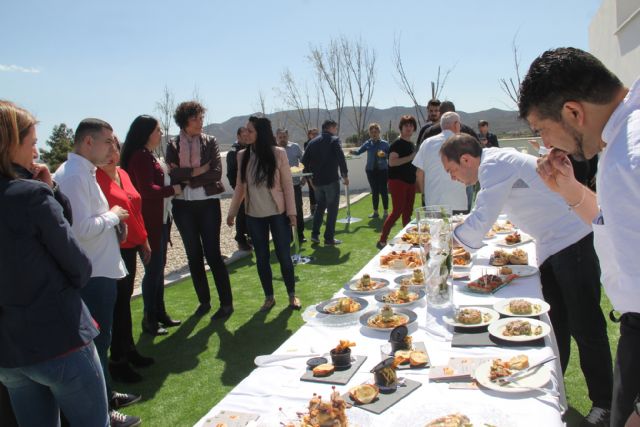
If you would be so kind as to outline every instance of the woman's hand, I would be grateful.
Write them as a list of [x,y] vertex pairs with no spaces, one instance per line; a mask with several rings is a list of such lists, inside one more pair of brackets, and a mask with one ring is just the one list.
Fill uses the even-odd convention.
[[193,177],[201,175],[209,171],[210,169],[210,164],[209,162],[201,166],[193,168],[191,177],[192,176]]
[[234,222],[235,216],[229,215],[228,216],[226,221],[228,226],[231,227],[234,225],[235,221]]
[[183,193],[181,185],[177,184],[178,185],[173,185],[174,191],[174,195],[179,195]]
[[152,251],[149,244],[148,239],[140,246],[140,252],[142,256],[142,261],[144,265],[148,265],[151,258],[152,252]]
[[32,170],[34,179],[39,180],[47,184],[51,188],[53,188],[53,181],[50,172],[48,168],[45,164],[34,163]]
[[290,223],[291,226],[296,226],[297,222],[297,216],[295,215],[288,215],[288,216]]

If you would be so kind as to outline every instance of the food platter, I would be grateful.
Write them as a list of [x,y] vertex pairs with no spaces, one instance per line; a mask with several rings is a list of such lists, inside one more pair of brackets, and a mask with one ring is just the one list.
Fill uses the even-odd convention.
[[[511,317],[509,318],[504,318],[491,323],[488,328],[489,333],[493,336],[500,339],[513,342],[525,342],[537,340],[546,336],[550,333],[551,329],[549,325],[541,321],[535,319],[522,317]],[[537,334],[533,333],[530,335],[504,335],[506,329],[509,324],[516,321],[521,322],[529,322],[531,329],[540,328],[540,333]]]
[[370,289],[359,289],[358,286],[360,279],[354,279],[350,281],[344,285],[344,289],[350,292],[363,295],[368,295],[375,294],[389,285],[389,281],[387,279],[376,277],[371,277],[371,281],[381,284],[379,286],[375,285]]
[[375,294],[375,300],[379,302],[384,304],[388,304],[393,307],[406,307],[415,304],[425,297],[425,290],[416,287],[408,286],[410,294],[415,294],[415,299],[407,302],[391,302],[384,298],[394,292],[398,291],[398,289],[387,289],[383,291],[379,292]]
[[[361,325],[368,329],[382,331],[389,331],[393,330],[397,326],[400,324],[394,324],[388,327],[378,327],[370,326],[368,322],[369,318],[379,314],[379,310],[369,310],[360,316],[359,320]],[[394,309],[394,313],[402,317],[404,321],[407,321],[403,324],[407,327],[417,320],[417,314],[411,310],[404,308],[397,308],[399,309]]]
[[520,233],[520,241],[516,243],[507,243],[506,238],[502,238],[495,241],[495,245],[503,247],[514,247],[528,243],[533,241],[533,238],[529,235],[525,233]]
[[530,388],[537,388],[545,386],[551,379],[551,371],[545,364],[534,368],[530,371],[520,377],[516,381],[502,385],[497,382],[490,381],[490,372],[493,361],[487,361],[479,366],[474,373],[474,377],[479,384],[491,390],[508,393],[518,393],[531,392]]
[[455,317],[451,316],[443,316],[443,321],[448,324],[455,327],[468,328],[475,328],[489,325],[500,318],[499,313],[492,309],[485,307],[473,306],[475,307],[462,307],[461,310],[477,310],[481,313],[482,321],[478,323],[463,323],[458,321]]
[[[504,299],[497,302],[493,305],[494,310],[501,314],[508,316],[527,317],[533,317],[541,315],[548,312],[550,309],[550,305],[543,300],[535,298],[525,298],[521,297],[517,298]],[[511,301],[521,300],[529,302],[532,306],[532,310],[530,314],[520,313],[513,313],[509,308]]]
[[357,310],[349,312],[339,312],[339,310],[334,310],[335,307],[340,304],[341,300],[348,297],[343,297],[339,298],[334,298],[320,303],[316,305],[316,310],[320,313],[336,317],[353,315],[361,312],[365,310],[368,305],[368,301],[365,299],[357,297],[351,297],[350,299],[360,306]]

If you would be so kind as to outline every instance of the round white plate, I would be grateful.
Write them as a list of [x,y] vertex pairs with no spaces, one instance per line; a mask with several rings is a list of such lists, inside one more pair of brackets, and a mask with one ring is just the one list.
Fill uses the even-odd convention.
[[358,290],[356,286],[360,278],[354,279],[350,281],[344,285],[344,289],[357,294],[368,295],[374,294],[385,288],[389,285],[389,281],[385,279],[377,277],[371,277],[371,281],[372,280],[376,282],[381,282],[385,285],[378,288],[367,290]]
[[514,275],[515,274],[516,274],[520,277],[524,277],[531,276],[536,274],[540,271],[537,267],[529,265],[507,265],[504,267],[507,267],[511,269]]
[[[492,361],[488,361],[477,367],[474,373],[475,378],[478,383],[487,388],[492,390],[509,393],[522,393],[532,391],[528,388],[536,388],[545,386],[551,380],[551,371],[546,365],[542,365],[533,369],[517,379],[517,381],[502,385],[496,382],[490,381],[490,369],[492,365]],[[513,373],[518,372],[513,369]]]
[[[410,279],[413,277],[413,273],[411,274],[406,274],[398,276],[394,279],[394,282],[399,285],[401,285],[403,279]],[[411,288],[423,288],[426,286],[426,282],[422,282],[421,284],[413,284],[407,285]]]
[[[373,330],[386,331],[391,331],[396,327],[381,328],[369,326],[368,320],[371,316],[379,314],[379,310],[370,310],[360,316],[359,320],[362,326],[369,329]],[[398,308],[393,311],[397,314],[401,314],[407,317],[409,321],[404,325],[408,327],[417,320],[417,316],[415,312],[405,308]]]
[[375,294],[375,300],[383,304],[387,304],[393,307],[406,307],[418,303],[425,295],[425,291],[419,288],[413,289],[409,288],[409,292],[416,293],[418,296],[416,300],[409,302],[396,304],[383,301],[383,297],[389,293],[398,290],[396,289],[386,289],[380,292]]
[[[535,298],[512,298],[501,300],[495,303],[493,307],[498,313],[508,316],[527,317],[535,317],[547,313],[550,309],[550,305],[543,300]],[[509,305],[512,300],[525,300],[529,302],[540,306],[540,310],[536,311],[534,310],[532,314],[516,314],[512,313],[509,309]]]
[[337,304],[341,298],[334,298],[320,303],[316,305],[316,310],[320,313],[325,314],[329,316],[347,316],[356,314],[366,309],[368,305],[368,301],[362,298],[355,297],[350,299],[355,301],[360,304],[360,309],[356,311],[349,313],[331,313],[325,310],[328,306]]
[[[489,325],[488,330],[491,335],[503,340],[515,342],[524,342],[536,340],[547,336],[551,330],[550,326],[544,322],[535,319],[523,317],[511,317],[501,319],[494,322]],[[506,324],[516,320],[520,320],[529,322],[533,328],[538,326],[542,326],[542,333],[538,335],[504,336],[502,332],[506,329]]]
[[465,305],[464,309],[476,309],[480,311],[484,317],[485,314],[488,314],[492,317],[487,321],[485,323],[484,319],[481,323],[473,324],[469,324],[459,323],[454,317],[448,316],[443,316],[443,321],[448,324],[455,327],[470,328],[475,328],[485,326],[497,321],[500,317],[499,313],[492,309],[484,307],[466,307]]
[[[507,244],[504,238],[499,239],[494,243],[498,246],[505,247],[516,247],[530,242],[534,240],[533,239],[532,237],[525,233],[520,233],[521,238],[520,242],[513,244]],[[507,233],[510,234],[512,233]]]

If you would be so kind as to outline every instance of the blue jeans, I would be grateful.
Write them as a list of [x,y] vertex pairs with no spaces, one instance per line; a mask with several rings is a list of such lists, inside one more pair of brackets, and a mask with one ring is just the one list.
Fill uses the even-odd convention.
[[295,293],[295,282],[294,269],[290,253],[291,235],[291,228],[288,217],[284,214],[280,214],[261,218],[259,217],[246,216],[248,229],[254,247],[258,272],[266,299],[274,296],[272,277],[272,272],[270,264],[269,231],[271,231],[276,252],[277,258],[280,264],[281,271],[287,291],[290,295]]
[[0,380],[8,389],[13,409],[20,426],[60,426],[59,413],[61,409],[72,426],[109,426],[108,408],[104,377],[94,343],[89,344],[72,352],[54,359],[24,367],[14,368],[0,368]]
[[163,224],[160,245],[160,249],[152,252],[150,260],[148,264],[144,266],[145,273],[141,283],[144,311],[150,319],[157,320],[159,315],[164,314],[164,271],[169,233],[169,224]]
[[101,277],[92,277],[84,288],[80,289],[80,294],[83,301],[89,310],[92,316],[99,326],[100,332],[94,339],[95,346],[103,369],[104,382],[106,385],[107,396],[111,397],[111,380],[108,369],[108,351],[111,344],[112,332],[113,316],[117,293],[116,279]]
[[334,182],[326,185],[315,185],[315,194],[317,205],[313,220],[312,237],[318,237],[320,232],[320,228],[322,224],[325,211],[327,211],[327,217],[324,236],[325,241],[330,241],[334,240],[335,234],[335,226],[337,218],[340,192],[340,184],[338,180]]

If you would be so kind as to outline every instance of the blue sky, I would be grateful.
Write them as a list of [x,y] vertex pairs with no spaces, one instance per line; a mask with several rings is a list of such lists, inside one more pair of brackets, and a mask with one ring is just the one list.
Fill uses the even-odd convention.
[[258,91],[265,93],[267,113],[285,107],[275,91],[284,69],[288,67],[299,81],[313,81],[313,71],[306,58],[310,45],[324,45],[342,35],[352,39],[360,38],[377,52],[377,83],[372,105],[381,108],[412,103],[397,85],[392,60],[394,36],[400,37],[405,68],[422,100],[429,97],[428,83],[435,78],[438,66],[453,69],[441,98],[453,100],[459,110],[471,112],[493,107],[506,109],[511,104],[499,88],[498,78],[514,76],[511,44],[516,32],[523,70],[545,49],[561,46],[573,46],[588,50],[588,24],[601,4],[600,0],[514,0],[478,1],[470,0],[428,1],[406,0],[402,2],[346,0],[227,1],[183,0],[40,1],[24,0],[3,3],[0,24],[6,39],[0,46],[0,98],[12,100],[35,113],[40,121],[38,132],[41,146],[55,124],[63,122],[74,128],[83,117],[100,117],[110,122],[122,139],[137,114],[152,114],[166,84],[178,101],[191,99],[195,91],[209,109],[206,122],[222,122],[232,117],[258,111]]

